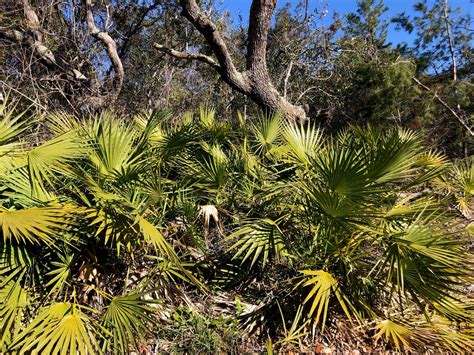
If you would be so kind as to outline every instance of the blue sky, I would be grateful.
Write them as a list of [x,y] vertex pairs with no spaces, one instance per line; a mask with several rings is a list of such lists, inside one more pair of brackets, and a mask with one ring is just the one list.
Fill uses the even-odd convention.
[[[335,11],[341,15],[346,13],[355,11],[356,7],[356,0],[331,0],[327,1],[321,0],[309,0],[309,6],[312,10],[316,7],[321,9],[327,4],[328,16],[330,19]],[[230,11],[233,18],[237,19],[239,11],[245,20],[248,18],[248,12],[251,4],[251,0],[222,0],[222,4],[221,9]],[[389,10],[385,15],[386,19],[404,11],[409,14],[414,14],[412,7],[416,0],[385,0],[384,2]],[[474,7],[474,0],[448,0],[449,5],[454,8],[459,7],[463,13],[473,13]],[[411,37],[406,33],[401,31],[396,31],[391,25],[389,32],[388,41],[396,44],[405,41],[410,42]],[[281,7],[288,2],[295,5],[299,0],[279,0],[277,6]],[[435,0],[428,0],[429,5],[433,4]]]

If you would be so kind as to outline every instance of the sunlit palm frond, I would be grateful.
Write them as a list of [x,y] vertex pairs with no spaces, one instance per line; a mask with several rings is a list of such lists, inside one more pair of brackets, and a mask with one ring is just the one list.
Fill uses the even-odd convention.
[[135,167],[134,164],[143,152],[137,152],[134,144],[138,137],[138,132],[125,123],[119,121],[110,115],[106,115],[95,121],[91,128],[91,148],[89,157],[91,162],[99,174],[106,177],[110,177],[114,178],[133,173]]
[[71,303],[61,302],[49,305],[40,309],[39,313],[27,327],[14,338],[10,346],[10,350],[22,352],[55,353],[67,354],[68,350],[70,354],[101,353],[95,335],[97,332],[97,328],[93,326],[91,319],[79,309],[77,305]]
[[199,124],[208,138],[212,141],[220,140],[226,137],[231,130],[231,126],[227,122],[221,121],[216,120],[216,111],[213,107],[206,105],[201,105],[199,113]]
[[156,144],[162,141],[164,137],[164,133],[161,125],[170,119],[171,115],[168,111],[156,110],[149,115],[139,115],[134,117],[134,121],[137,126],[142,133],[143,138],[141,138],[144,142],[148,141],[152,143],[152,144]]
[[25,113],[26,112],[15,114],[15,107],[8,109],[7,106],[9,101],[6,97],[0,105],[0,156],[15,146],[10,146],[8,150],[4,146],[17,140],[22,132],[23,132],[32,124],[25,119],[21,120]]
[[143,216],[137,215],[135,222],[143,236],[145,241],[153,245],[159,253],[166,257],[170,257],[174,260],[178,259],[173,250],[171,246],[166,240],[162,233],[151,223],[147,221]]
[[256,153],[260,154],[268,152],[272,145],[276,143],[281,136],[282,132],[282,119],[281,114],[277,112],[278,113],[273,113],[261,114],[257,122],[253,127],[255,138]]
[[30,243],[37,243],[44,242],[48,244],[52,242],[61,232],[66,230],[72,224],[73,210],[69,207],[35,207],[18,210],[7,209],[0,207],[0,224],[4,242],[10,242],[14,241],[21,244]]
[[146,299],[143,297],[149,295],[149,292],[137,293],[134,292],[112,297],[105,314],[103,323],[104,327],[110,329],[112,336],[105,339],[104,350],[109,349],[116,353],[121,354],[128,353],[131,347],[137,349],[137,337],[145,342],[145,335],[150,333],[150,327],[154,325],[157,321],[151,315],[159,310],[155,307],[159,301],[152,299]]
[[[427,217],[425,221],[418,219],[413,223],[400,227],[392,227],[389,233],[389,245],[387,246],[385,263],[380,266],[386,274],[388,282],[392,282],[396,286],[395,291],[399,294],[409,293],[416,300],[423,300],[449,318],[464,319],[466,315],[461,306],[451,295],[462,281],[468,275],[468,269],[462,247],[462,241],[455,237],[443,226],[436,228],[432,219]],[[424,308],[419,310],[424,312]]]
[[399,218],[403,216],[407,216],[416,217],[423,213],[428,213],[439,210],[440,205],[435,199],[431,197],[423,198],[417,198],[416,194],[406,194],[406,196],[402,198],[397,201],[392,205],[388,205],[385,212],[384,217],[394,219]]
[[455,164],[442,175],[437,178],[433,181],[435,186],[444,190],[448,195],[452,195],[457,208],[464,216],[468,218],[474,215],[474,161],[469,159]]
[[410,349],[410,338],[412,333],[408,327],[397,323],[389,319],[386,319],[375,325],[374,330],[378,330],[375,336],[376,341],[383,336],[388,343],[389,341],[393,342],[396,348],[399,349],[402,344],[405,348]]
[[322,330],[324,330],[328,311],[331,293],[334,293],[339,302],[339,304],[349,319],[351,319],[350,310],[353,308],[346,296],[342,292],[337,281],[330,273],[323,270],[303,270],[299,271],[306,277],[297,285],[302,287],[311,286],[313,287],[303,302],[313,301],[309,313],[309,317],[311,317],[316,309],[315,324],[319,324],[320,319]]
[[73,175],[73,170],[70,165],[74,160],[83,156],[85,152],[85,147],[82,143],[82,139],[74,132],[61,135],[43,143],[39,146],[27,151],[28,167],[33,192],[40,190],[44,191],[45,187],[44,183],[53,184],[52,180],[63,174],[68,175]]
[[29,207],[37,205],[38,203],[46,203],[54,201],[57,199],[57,195],[49,189],[38,188],[34,189],[31,182],[27,166],[14,169],[4,174],[4,176],[0,178],[1,183],[7,188],[3,194],[15,200],[16,203],[24,207]]
[[5,352],[12,338],[16,336],[22,327],[22,317],[30,300],[27,290],[22,287],[19,282],[9,281],[6,284],[4,279],[0,277],[0,351]]
[[263,267],[266,263],[273,258],[280,260],[284,259],[289,256],[285,242],[285,238],[277,223],[269,219],[263,219],[255,221],[250,221],[227,237],[228,240],[239,238],[228,250],[237,250],[234,255],[233,259],[240,258],[242,263],[251,258],[251,268],[257,260],[261,258]]
[[[413,319],[417,326],[416,336],[423,340],[427,344],[431,344],[429,345],[438,351],[443,351],[447,350],[460,353],[471,353],[474,349],[474,334],[472,331],[472,324],[454,322],[446,318],[436,314],[430,316],[431,317],[430,321]],[[458,327],[461,327],[466,331],[460,332]]]
[[212,106],[206,105],[201,105],[199,109],[199,120],[202,125],[207,128],[208,128],[212,127],[215,123],[215,119],[216,111]]
[[283,137],[290,148],[289,153],[292,158],[301,163],[305,164],[309,163],[309,157],[314,155],[320,147],[323,141],[323,136],[321,130],[317,129],[315,124],[308,123],[306,129],[305,128],[302,123],[300,125],[287,123],[284,128]]
[[80,130],[82,126],[80,120],[72,114],[67,112],[61,111],[57,111],[51,113],[47,115],[46,119],[49,129],[57,136],[58,136]]

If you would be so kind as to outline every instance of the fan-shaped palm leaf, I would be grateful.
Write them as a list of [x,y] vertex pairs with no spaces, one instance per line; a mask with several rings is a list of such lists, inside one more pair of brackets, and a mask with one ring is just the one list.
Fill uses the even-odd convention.
[[251,268],[261,256],[263,267],[273,256],[277,259],[283,259],[289,256],[286,248],[284,236],[277,223],[269,219],[262,219],[260,220],[248,222],[244,227],[237,230],[227,237],[228,240],[238,238],[240,239],[228,249],[230,250],[238,249],[234,255],[233,259],[241,258],[243,263],[253,255],[251,262]]
[[277,112],[278,113],[273,113],[261,114],[257,122],[252,129],[254,129],[256,149],[257,154],[266,153],[274,143],[276,143],[280,137],[282,133],[282,121],[281,114]]
[[409,340],[412,333],[409,328],[400,324],[396,323],[389,319],[387,319],[382,321],[373,328],[378,331],[375,337],[376,340],[384,336],[386,341],[392,341],[398,350],[401,344],[402,345],[409,349]]
[[15,146],[10,146],[8,150],[4,146],[18,139],[20,134],[26,130],[29,127],[30,123],[25,120],[20,122],[20,120],[23,116],[25,112],[15,115],[15,108],[9,109],[7,112],[7,106],[9,101],[7,96],[0,105],[0,156]]
[[337,298],[341,307],[349,319],[352,319],[349,310],[353,308],[353,307],[341,291],[337,280],[329,273],[323,270],[302,270],[301,273],[307,277],[299,283],[298,286],[313,286],[304,301],[305,304],[312,299],[312,304],[309,313],[310,318],[317,308],[317,312],[315,318],[315,323],[318,324],[321,318],[322,330],[324,330],[327,317],[331,292],[333,292]]
[[77,159],[84,155],[85,149],[80,139],[75,132],[64,134],[46,142],[39,146],[34,148],[27,152],[29,175],[30,173],[30,181],[33,191],[41,190],[45,190],[44,181],[52,185],[52,177],[58,177],[57,173],[70,175],[74,174],[70,164],[75,159]]
[[289,153],[292,158],[301,163],[305,164],[309,163],[309,157],[314,155],[320,147],[323,141],[323,137],[322,133],[314,124],[308,123],[306,129],[304,127],[302,123],[298,125],[289,123],[284,127],[283,136],[290,149]]
[[12,337],[16,336],[22,327],[22,316],[25,309],[29,304],[29,296],[27,291],[17,282],[9,281],[5,284],[3,278],[0,278],[0,351],[4,352],[10,342]]
[[104,346],[104,351],[111,345],[114,353],[124,354],[129,352],[131,346],[135,348],[137,347],[136,339],[137,335],[143,342],[145,334],[149,333],[149,326],[155,324],[156,320],[152,318],[152,314],[158,311],[157,307],[152,307],[159,301],[151,299],[144,299],[144,296],[150,295],[148,291],[143,293],[130,293],[118,296],[114,296],[111,300],[104,317],[104,327],[110,329],[113,337],[106,339]]
[[137,152],[134,144],[138,138],[138,131],[134,130],[131,126],[117,120],[112,115],[105,115],[94,122],[91,128],[92,149],[89,157],[93,165],[102,176],[111,177],[116,177],[129,174],[134,170],[134,164],[143,152]]
[[68,207],[36,207],[19,210],[10,210],[0,207],[0,225],[2,229],[3,239],[5,242],[14,240],[17,243],[38,243],[42,242],[51,243],[53,238],[57,237],[60,232],[66,230],[72,223],[71,219],[74,208]]
[[54,303],[41,309],[37,317],[20,333],[14,339],[9,349],[27,353],[29,351],[48,354],[78,354],[101,353],[94,335],[97,331],[94,328],[90,319],[80,310],[76,304],[62,302],[60,303]]

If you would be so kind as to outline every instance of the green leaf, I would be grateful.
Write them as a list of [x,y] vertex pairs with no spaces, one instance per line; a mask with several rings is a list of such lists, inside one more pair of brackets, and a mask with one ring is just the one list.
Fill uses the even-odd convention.
[[375,330],[379,330],[375,336],[375,340],[379,339],[383,336],[385,337],[385,341],[389,341],[393,342],[397,349],[400,349],[400,345],[402,345],[408,349],[410,349],[409,340],[412,334],[412,333],[408,327],[404,326],[396,323],[389,319],[385,319],[374,327]]
[[10,210],[0,207],[0,225],[2,230],[3,238],[5,242],[13,240],[18,243],[41,243],[39,242],[51,243],[53,239],[58,236],[60,232],[66,230],[72,223],[71,219],[74,208],[65,207],[36,207],[19,210]]
[[284,236],[277,223],[269,219],[261,219],[254,221],[250,221],[244,224],[245,226],[234,232],[226,238],[228,240],[238,238],[240,239],[229,248],[229,251],[238,249],[234,255],[233,259],[241,258],[243,263],[248,259],[253,256],[251,263],[251,268],[258,259],[262,258],[262,266],[265,266],[268,261],[272,258],[279,260],[283,259],[289,255],[286,248]]
[[353,307],[342,293],[339,287],[337,280],[329,273],[323,270],[300,270],[301,273],[307,277],[297,285],[308,286],[313,286],[311,290],[308,294],[303,303],[306,303],[312,300],[311,308],[308,315],[311,317],[316,309],[315,323],[318,324],[321,318],[322,331],[324,331],[329,306],[330,296],[332,292],[336,295],[340,305],[348,318],[351,319],[349,309],[353,309]]
[[77,305],[64,302],[59,303],[54,303],[41,309],[37,317],[20,333],[14,339],[9,349],[21,352],[39,352],[47,354],[52,353],[60,353],[80,354],[101,353],[94,335],[95,331],[91,319],[78,309]]
[[10,281],[4,285],[4,281],[1,277],[0,280],[0,351],[5,351],[12,337],[16,336],[22,327],[22,317],[30,301],[28,291],[21,286],[19,282]]
[[137,349],[136,337],[138,336],[143,342],[146,334],[150,333],[150,326],[156,325],[156,320],[151,316],[160,310],[157,307],[158,300],[147,299],[143,297],[149,295],[149,291],[144,293],[131,293],[113,297],[107,309],[104,319],[104,326],[110,329],[113,336],[105,340],[105,350],[111,345],[114,353],[124,354],[129,352],[131,346]]

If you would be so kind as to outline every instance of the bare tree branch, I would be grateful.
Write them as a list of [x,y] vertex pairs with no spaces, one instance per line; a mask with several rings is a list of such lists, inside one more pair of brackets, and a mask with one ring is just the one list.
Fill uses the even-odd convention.
[[113,82],[113,90],[110,96],[111,101],[115,100],[120,92],[123,84],[124,74],[124,70],[121,59],[118,54],[115,40],[106,32],[101,31],[96,25],[95,22],[92,7],[92,0],[85,0],[87,15],[87,23],[89,31],[92,36],[98,40],[102,42],[111,61],[115,71]]
[[434,98],[452,114],[467,131],[471,136],[474,136],[474,130],[469,127],[468,123],[464,120],[462,116],[452,108],[435,92],[434,92],[428,87],[419,81],[417,78],[413,77],[413,81],[426,91],[432,93]]
[[293,65],[293,61],[291,60],[288,67],[285,77],[284,81],[283,96],[285,99],[287,95],[287,89],[288,83],[291,73],[291,72]]
[[224,79],[233,87],[242,92],[248,91],[249,89],[248,85],[240,72],[236,68],[223,38],[216,26],[200,9],[195,0],[180,0],[182,8],[182,13],[205,38],[210,45],[215,55],[220,66],[220,72]]
[[444,4],[443,9],[444,14],[443,15],[446,26],[446,30],[448,38],[451,58],[452,63],[453,67],[452,69],[453,71],[453,81],[457,81],[457,64],[456,57],[454,49],[454,42],[452,37],[450,21],[449,22],[448,5],[448,0],[445,0]]
[[215,23],[200,9],[195,0],[180,0],[182,15],[188,19],[191,23],[204,37],[214,53],[216,60],[206,55],[177,51],[156,43],[154,47],[161,51],[178,58],[190,60],[198,60],[212,66],[231,87],[247,96],[264,109],[275,111],[280,111],[291,120],[306,119],[306,113],[302,106],[296,106],[287,101],[286,95],[279,94],[271,81],[267,68],[266,58],[267,42],[272,16],[276,5],[277,0],[253,0],[250,11],[248,35],[248,42],[246,62],[246,68],[245,72],[239,72],[235,66],[225,42]]
[[57,68],[57,61],[55,56],[51,50],[47,47],[40,41],[35,39],[30,33],[26,33],[18,30],[10,29],[6,29],[0,28],[0,38],[19,44],[25,44],[29,46],[34,55],[38,57],[47,67],[53,68]]
[[196,60],[205,63],[213,67],[217,70],[221,69],[219,65],[212,57],[199,53],[193,53],[185,51],[178,51],[164,46],[154,42],[153,47],[156,49],[172,56],[179,59]]

